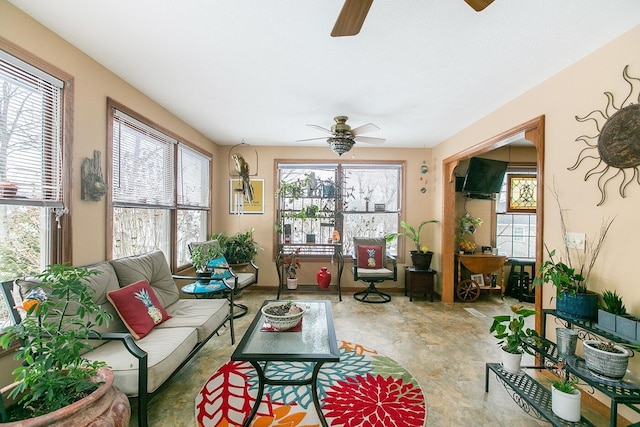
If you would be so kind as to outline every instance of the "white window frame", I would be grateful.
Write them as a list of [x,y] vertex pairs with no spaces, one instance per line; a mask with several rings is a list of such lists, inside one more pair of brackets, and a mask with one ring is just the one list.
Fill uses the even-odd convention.
[[[31,127],[37,131],[30,134],[29,147],[4,153],[1,164],[0,181],[9,181],[18,188],[16,192],[1,190],[0,205],[5,212],[17,212],[21,209],[39,209],[38,222],[39,231],[38,260],[32,260],[29,268],[21,266],[19,271],[0,272],[2,280],[11,280],[18,276],[40,273],[48,264],[61,263],[72,263],[69,205],[71,179],[70,175],[73,115],[73,77],[0,37],[0,72],[2,76],[0,91],[4,86],[2,82],[7,82],[7,88],[16,91],[14,97],[29,90],[33,94],[20,100],[20,110],[9,108],[7,129],[8,143],[13,139],[11,126],[15,126],[20,120],[18,115],[22,109],[31,107],[29,116],[38,120],[39,125]],[[8,313],[0,311],[0,329],[7,321]],[[0,307],[5,305],[0,295]]]

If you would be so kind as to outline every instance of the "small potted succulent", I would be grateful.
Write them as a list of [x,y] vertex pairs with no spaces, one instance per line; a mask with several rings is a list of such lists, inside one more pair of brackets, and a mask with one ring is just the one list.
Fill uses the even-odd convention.
[[601,376],[615,380],[621,380],[626,374],[630,352],[622,346],[609,341],[593,340],[583,340],[583,348],[585,363],[588,369],[595,374]]
[[500,345],[502,350],[502,361],[504,370],[510,373],[516,374],[520,372],[520,364],[523,352],[534,355],[534,352],[529,346],[536,347],[540,345],[539,334],[534,330],[529,328],[525,328],[525,318],[536,314],[536,310],[526,309],[522,305],[514,304],[510,306],[511,314],[494,316],[494,320],[489,331],[499,340],[498,345]]
[[581,392],[576,388],[577,380],[564,370],[564,362],[560,361],[557,366],[559,377],[551,382],[552,388],[552,410],[555,415],[567,421],[574,422],[580,421],[581,417],[581,413],[580,409],[581,403]]
[[438,223],[438,220],[425,220],[416,227],[412,226],[405,221],[401,221],[400,225],[405,231],[403,232],[393,233],[384,237],[388,244],[400,236],[404,236],[410,238],[414,243],[416,249],[411,251],[410,250],[413,266],[419,269],[428,270],[430,266],[433,252],[429,251],[427,246],[422,245],[420,241],[420,235],[423,228],[426,224],[434,223]]
[[607,332],[616,333],[616,320],[618,316],[624,316],[626,313],[626,308],[623,302],[622,297],[618,295],[616,291],[605,290],[602,294],[602,299],[599,304],[598,310],[597,327]]

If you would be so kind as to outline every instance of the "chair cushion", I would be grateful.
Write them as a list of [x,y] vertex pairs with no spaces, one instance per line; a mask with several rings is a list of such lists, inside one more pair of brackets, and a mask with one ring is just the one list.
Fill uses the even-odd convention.
[[[148,353],[148,391],[151,393],[158,389],[184,360],[197,343],[197,332],[195,328],[181,327],[173,328],[155,328],[147,336],[135,342],[139,347]],[[106,361],[109,367],[114,373],[116,386],[128,396],[134,397],[138,395],[138,360],[126,350],[125,346],[119,341],[109,341],[85,355],[89,360]]]
[[215,330],[226,321],[229,314],[229,302],[225,297],[218,299],[181,299],[170,306],[166,307],[167,311],[172,318],[158,325],[156,329],[161,328],[168,328],[185,327],[196,328],[197,332],[197,341],[201,342],[209,336]]
[[107,297],[111,302],[115,308],[123,322],[134,338],[140,339],[147,335],[155,326],[171,318],[159,301],[150,285],[144,280],[142,280],[122,288],[108,292]]
[[357,254],[358,260],[358,268],[378,269],[383,267],[382,260],[382,246],[377,246],[359,245]]
[[110,261],[116,273],[120,287],[123,287],[141,280],[146,280],[154,290],[161,304],[166,307],[179,299],[179,292],[175,283],[172,278],[172,274],[166,258],[162,251],[158,250],[144,254],[117,259]]
[[389,279],[393,278],[393,271],[385,268],[378,269],[358,269],[358,279],[362,280],[364,278],[382,278]]

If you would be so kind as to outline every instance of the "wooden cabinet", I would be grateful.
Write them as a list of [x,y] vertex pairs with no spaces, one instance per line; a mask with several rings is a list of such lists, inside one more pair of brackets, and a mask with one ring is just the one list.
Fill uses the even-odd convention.
[[414,292],[421,292],[426,297],[428,293],[430,296],[430,301],[433,302],[434,290],[435,271],[430,269],[428,270],[418,269],[412,266],[407,266],[405,269],[405,286],[404,293],[406,297],[407,293],[411,302],[412,301]]

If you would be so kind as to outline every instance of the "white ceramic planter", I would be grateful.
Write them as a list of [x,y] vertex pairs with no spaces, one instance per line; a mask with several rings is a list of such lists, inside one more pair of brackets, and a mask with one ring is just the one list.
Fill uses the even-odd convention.
[[295,279],[287,278],[287,289],[292,290],[293,290],[297,289],[298,285],[298,280],[296,277]]
[[579,390],[574,390],[574,393],[570,394],[558,390],[552,386],[552,410],[555,415],[567,421],[576,422],[580,420],[581,416],[581,394]]
[[507,352],[508,351],[501,350],[501,353],[503,369],[508,372],[514,374],[521,374],[521,367],[520,369],[521,364],[522,354],[520,353],[515,354]]

